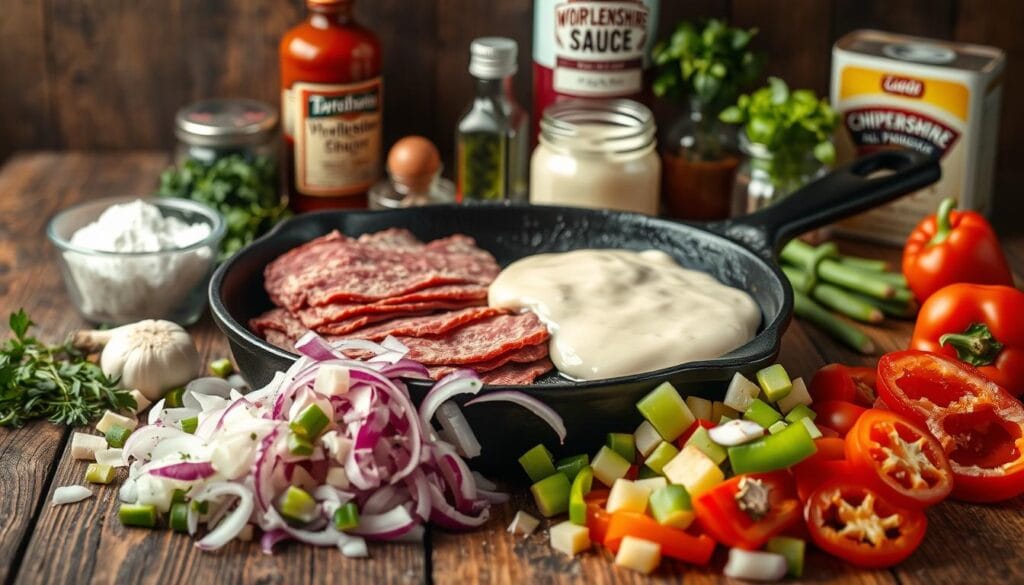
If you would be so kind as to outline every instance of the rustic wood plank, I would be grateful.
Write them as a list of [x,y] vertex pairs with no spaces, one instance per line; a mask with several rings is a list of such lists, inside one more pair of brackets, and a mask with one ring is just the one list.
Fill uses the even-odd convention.
[[52,110],[49,65],[47,57],[48,45],[46,18],[43,3],[32,0],[12,0],[6,3],[0,15],[0,39],[3,39],[4,49],[0,53],[0,89],[0,142],[0,161],[17,149],[50,147],[57,143],[52,133]]
[[956,13],[954,0],[905,0],[898,2],[890,2],[883,0],[835,0],[834,35],[837,38],[855,29],[868,28],[934,38],[950,38]]

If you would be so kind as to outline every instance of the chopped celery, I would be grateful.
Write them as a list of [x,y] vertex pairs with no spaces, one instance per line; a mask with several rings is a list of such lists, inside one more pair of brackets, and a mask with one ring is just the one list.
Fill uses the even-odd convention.
[[665,441],[673,441],[681,435],[695,422],[695,418],[686,404],[684,400],[670,383],[664,382],[641,399],[636,406],[640,413],[655,429]]
[[663,478],[660,474],[646,465],[642,465],[639,469],[637,475],[638,480],[642,480],[654,478]]
[[687,396],[685,401],[692,414],[698,419],[708,420],[712,420],[713,414],[713,406],[712,401],[698,396]]
[[792,390],[789,395],[775,403],[783,413],[787,413],[794,409],[798,404],[802,404],[808,406],[812,404],[812,400],[803,378],[796,378],[792,380]]
[[109,484],[114,479],[116,472],[112,466],[95,463],[89,463],[84,479],[88,482],[96,484]]
[[634,435],[627,433],[608,433],[606,441],[606,445],[625,459],[631,464],[635,462],[635,454],[636,450],[635,446]]
[[228,377],[233,371],[233,366],[230,360],[226,358],[222,358],[210,362],[208,366],[208,370],[211,375],[222,378]]
[[656,447],[662,440],[662,438],[650,423],[645,420],[639,425],[634,433],[634,441],[637,449],[643,457],[647,457]]
[[745,412],[743,418],[755,422],[765,428],[769,427],[783,418],[781,414],[765,402],[758,399],[754,399]]
[[296,486],[289,486],[285,492],[278,498],[278,506],[280,514],[286,519],[301,523],[307,523],[313,520],[316,514],[317,502],[308,492]]
[[555,465],[554,465],[550,451],[540,443],[519,457],[518,461],[532,482],[537,482],[556,473]]
[[734,474],[766,472],[789,467],[798,463],[816,452],[817,448],[813,439],[804,424],[792,424],[777,434],[767,436],[749,443],[728,448],[728,456]]
[[780,420],[771,425],[767,430],[769,434],[777,434],[786,428],[789,425],[784,421]]
[[816,419],[816,413],[806,405],[802,404],[799,404],[788,412],[784,420],[793,423],[803,418],[810,418],[812,421]]
[[735,419],[727,415],[723,414],[719,419],[717,422],[717,425],[720,426],[725,424]]
[[119,519],[122,525],[152,528],[157,525],[157,513],[155,505],[129,504],[121,504],[118,513]]
[[569,508],[571,486],[567,477],[563,473],[557,472],[552,475],[534,483],[530,489],[539,510],[543,516],[550,517],[567,512]]
[[198,426],[198,419],[197,415],[192,417],[186,418],[181,420],[180,423],[181,428],[185,433],[194,434]]
[[787,575],[798,578],[802,577],[804,566],[805,551],[806,545],[805,541],[797,538],[779,536],[770,539],[764,549],[769,552],[781,555],[786,559],[787,565]]
[[555,470],[564,473],[572,482],[580,470],[589,465],[589,456],[586,454],[580,454],[563,458],[555,462]]
[[821,438],[823,435],[810,417],[807,417],[799,419],[798,423],[803,424],[807,430],[812,439]]
[[685,487],[681,485],[668,485],[654,491],[651,495],[649,501],[649,508],[654,519],[663,525],[684,530],[689,527],[694,518],[690,497]]
[[329,424],[330,420],[321,408],[315,404],[310,404],[299,413],[296,418],[289,423],[289,427],[293,433],[309,440],[315,440]]
[[653,493],[656,490],[669,484],[665,477],[658,475],[659,476],[648,478],[641,478],[633,481],[638,485],[645,487]]
[[768,401],[774,403],[786,397],[791,393],[793,386],[792,382],[787,372],[781,364],[775,364],[757,372],[756,377],[759,385]]
[[739,412],[745,412],[753,400],[760,394],[760,390],[759,386],[753,383],[741,374],[737,372],[733,377],[727,390],[723,403],[727,406]]
[[579,525],[585,525],[587,508],[585,497],[591,491],[593,479],[593,472],[592,468],[588,466],[584,466],[579,470],[574,479],[570,488],[569,511],[569,518],[572,523]]
[[126,442],[127,438],[131,435],[132,431],[126,428],[116,425],[114,425],[106,431],[105,435],[108,445],[113,448],[122,448]]
[[561,522],[551,527],[549,531],[550,547],[571,557],[590,548],[591,544],[588,528],[569,522]]
[[709,435],[708,429],[704,427],[698,427],[689,438],[685,444],[694,446],[706,455],[717,465],[721,465],[727,457],[727,453],[724,447],[714,442]]
[[613,484],[615,480],[625,476],[630,467],[630,463],[614,451],[604,445],[595,456],[592,461],[591,466],[595,477],[604,484],[609,487]]
[[312,455],[314,448],[312,442],[305,438],[294,433],[289,433],[287,443],[289,452],[294,455],[305,456]]
[[646,511],[651,490],[643,484],[639,484],[623,478],[615,481],[609,493],[606,507],[607,513],[625,512],[642,513]]
[[666,464],[663,469],[663,473],[670,483],[682,485],[686,488],[691,497],[697,497],[724,481],[724,473],[708,456],[692,445],[686,445],[679,454]]
[[183,406],[182,400],[184,392],[184,387],[178,387],[167,392],[164,397],[164,406],[167,408],[179,408]]
[[659,474],[662,473],[664,465],[677,455],[679,451],[672,443],[662,441],[658,446],[645,461],[645,467],[650,469]]
[[171,507],[169,517],[169,526],[173,531],[181,533],[188,533],[188,504],[182,503],[174,503]]
[[333,515],[333,523],[336,530],[343,531],[355,529],[359,523],[359,513],[358,508],[355,502],[349,502],[344,505],[337,508]]

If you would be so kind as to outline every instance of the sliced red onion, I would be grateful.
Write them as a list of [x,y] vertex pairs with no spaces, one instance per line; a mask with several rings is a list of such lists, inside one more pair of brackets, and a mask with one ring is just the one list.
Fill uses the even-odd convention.
[[195,481],[213,476],[216,472],[211,463],[207,461],[199,462],[183,461],[149,469],[148,473],[155,476],[182,481],[189,482]]
[[187,434],[179,428],[156,425],[147,425],[133,432],[126,441],[122,451],[123,463],[128,464],[132,458],[144,461],[151,459],[151,451],[160,443],[166,439],[181,436]]
[[436,413],[437,418],[445,434],[463,457],[471,459],[480,455],[482,448],[476,436],[460,408],[452,400],[441,404]]
[[443,475],[455,497],[456,509],[463,513],[472,513],[477,496],[477,490],[475,479],[463,460],[455,453],[454,449],[443,442],[438,442],[431,448],[437,451],[437,461]]
[[422,470],[418,469],[407,479],[407,483],[411,483],[411,491],[416,505],[414,509],[415,514],[424,522],[429,521],[431,506],[431,496],[428,483],[425,475]]
[[291,538],[289,534],[282,529],[279,528],[274,530],[264,531],[261,537],[260,542],[261,549],[263,553],[268,555],[273,553],[273,547],[280,542]]
[[424,430],[432,429],[431,421],[438,408],[444,403],[461,394],[477,394],[482,387],[483,384],[474,370],[461,369],[441,379],[427,394],[421,403],[419,410],[420,422]]
[[276,445],[281,432],[275,429],[262,440],[254,462],[253,477],[255,501],[260,511],[263,512],[270,508],[270,502],[274,495],[272,488],[272,476],[276,459]]
[[479,472],[473,471],[472,473],[478,487],[478,489],[483,490],[493,491],[497,489],[497,484],[483,476]]
[[232,388],[231,384],[223,378],[209,376],[195,379],[188,383],[185,387],[185,393],[188,393],[211,396],[215,396],[226,399],[230,396],[230,392]]
[[150,407],[147,416],[147,425],[153,425],[158,424],[163,411],[165,403],[165,399],[162,398]]
[[523,407],[535,414],[551,427],[559,437],[560,442],[564,444],[567,433],[564,422],[558,413],[542,402],[519,391],[495,391],[473,399],[466,403],[467,407],[476,404],[495,402],[509,402]]
[[205,536],[197,543],[197,547],[203,550],[215,550],[225,545],[240,534],[251,517],[254,508],[253,495],[249,489],[239,484],[231,482],[214,482],[202,487],[192,495],[192,499],[200,501],[206,498],[225,496],[234,496],[238,498],[236,507]]
[[390,540],[401,536],[409,531],[416,525],[416,521],[409,513],[404,506],[397,506],[382,514],[360,514],[358,526],[350,532],[375,540]]
[[433,485],[429,485],[429,490],[431,494],[432,510],[430,520],[444,528],[457,531],[475,528],[483,525],[489,518],[488,508],[483,509],[475,516],[463,514],[456,510],[452,505],[448,503],[440,489]]
[[510,497],[509,493],[486,490],[482,489],[478,489],[477,492],[479,496],[485,499],[492,504],[503,504],[509,501]]
[[429,372],[425,366],[416,362],[403,358],[396,362],[385,365],[379,370],[381,374],[391,378],[406,378],[430,380]]
[[307,356],[316,361],[324,361],[337,358],[343,358],[340,352],[335,350],[327,341],[312,331],[309,331],[295,342],[294,347],[300,353]]

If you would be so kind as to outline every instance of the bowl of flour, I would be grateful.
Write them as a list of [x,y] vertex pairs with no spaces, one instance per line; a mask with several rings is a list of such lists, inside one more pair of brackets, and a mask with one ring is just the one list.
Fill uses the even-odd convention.
[[91,201],[63,210],[50,221],[46,234],[59,252],[58,259],[65,284],[73,303],[85,319],[98,324],[120,325],[149,318],[166,319],[186,326],[199,319],[206,307],[206,285],[215,266],[219,246],[225,232],[224,220],[215,210],[198,203],[184,199],[119,197]]

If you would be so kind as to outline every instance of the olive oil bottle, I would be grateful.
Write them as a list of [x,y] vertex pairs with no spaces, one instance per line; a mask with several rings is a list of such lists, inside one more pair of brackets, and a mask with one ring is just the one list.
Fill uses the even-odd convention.
[[517,69],[517,45],[514,40],[496,37],[483,37],[472,42],[469,71],[476,81],[476,96],[458,124],[456,133],[457,197],[460,202],[509,200],[514,201],[525,201],[527,188],[528,116],[514,99],[512,92],[512,79]]

